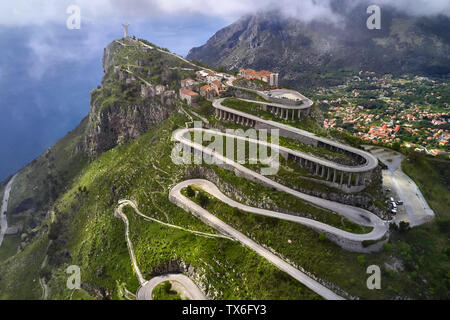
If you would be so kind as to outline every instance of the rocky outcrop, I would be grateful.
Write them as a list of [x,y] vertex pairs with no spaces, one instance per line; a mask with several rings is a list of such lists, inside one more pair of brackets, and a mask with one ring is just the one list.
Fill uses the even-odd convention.
[[89,124],[85,138],[85,152],[91,156],[95,156],[116,146],[137,138],[147,131],[153,126],[161,122],[167,118],[173,109],[163,105],[157,100],[149,99],[137,104],[124,107],[119,106],[101,111],[96,110],[98,107],[94,104],[91,108],[89,116]]
[[[125,52],[120,51],[125,48],[115,40],[104,49],[103,66],[105,73],[101,85],[91,93],[91,104],[84,142],[84,150],[91,158],[117,146],[130,141],[139,137],[155,125],[160,123],[168,117],[173,110],[173,100],[176,96],[174,90],[168,90],[167,86],[160,84],[151,84],[145,80],[149,72],[139,68],[145,63],[146,52],[136,48],[135,54],[139,54],[143,57],[137,61],[138,68],[129,68],[132,64]],[[153,63],[160,64],[159,58],[152,58]],[[134,46],[127,43],[127,50]]]
[[109,72],[113,67],[117,65],[117,58],[116,60],[117,54],[116,56],[117,51],[121,48],[121,45],[117,42],[113,41],[104,49],[104,53],[103,55],[102,62],[103,68],[105,73]]
[[89,294],[98,298],[101,300],[112,300],[112,296],[108,289],[89,284],[90,283],[81,283],[81,288],[88,292]]

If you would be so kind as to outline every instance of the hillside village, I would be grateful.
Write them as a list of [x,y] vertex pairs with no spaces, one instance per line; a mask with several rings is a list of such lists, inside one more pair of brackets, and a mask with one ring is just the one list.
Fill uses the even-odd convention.
[[361,72],[343,85],[331,88],[318,90],[316,96],[325,112],[325,118],[323,124],[325,128],[334,128],[341,131],[346,130],[365,141],[377,144],[381,143],[389,145],[396,143],[434,156],[441,155],[449,155],[450,149],[449,143],[450,135],[449,131],[450,117],[449,105],[450,91],[445,81],[432,80],[422,77],[408,77],[394,78],[390,75],[378,76],[372,72]]
[[252,69],[247,69],[241,68],[236,78],[228,74],[214,71],[208,69],[204,69],[196,72],[196,78],[194,79],[188,78],[181,80],[181,87],[179,91],[179,98],[191,105],[197,102],[201,96],[202,97],[209,101],[211,101],[221,96],[226,90],[226,85],[222,82],[231,80],[233,82],[240,79],[261,81],[268,84],[272,88],[278,88],[278,74],[266,70],[256,71]]

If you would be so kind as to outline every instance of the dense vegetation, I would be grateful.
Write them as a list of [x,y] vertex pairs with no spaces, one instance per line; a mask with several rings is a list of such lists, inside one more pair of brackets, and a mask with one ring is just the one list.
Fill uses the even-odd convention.
[[153,297],[151,297],[155,300],[182,300],[180,294],[176,291],[172,289],[172,284],[168,281],[166,281],[162,283],[155,287],[152,293]]

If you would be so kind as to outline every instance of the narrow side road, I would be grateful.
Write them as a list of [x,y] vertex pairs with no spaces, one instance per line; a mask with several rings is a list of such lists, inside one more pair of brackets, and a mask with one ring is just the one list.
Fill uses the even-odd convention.
[[129,200],[120,200],[118,206],[115,211],[114,215],[125,223],[125,235],[130,256],[136,275],[140,284],[137,294],[137,300],[152,300],[152,290],[160,283],[166,281],[176,281],[180,290],[184,292],[186,296],[192,300],[206,300],[207,298],[195,284],[193,281],[186,276],[181,274],[172,274],[162,275],[158,277],[155,277],[148,281],[144,278],[139,268],[134,252],[133,246],[129,236],[129,222],[127,217],[123,212],[123,208],[126,206],[131,206],[139,216],[148,221],[155,222],[171,228],[177,229],[192,233],[200,236],[212,238],[223,238],[234,241],[232,238],[225,235],[217,234],[212,234],[191,230],[178,226],[167,223],[161,221],[147,216],[141,213],[134,202]]
[[5,189],[3,198],[2,202],[2,206],[0,212],[0,223],[1,227],[0,234],[0,247],[3,241],[4,237],[4,236],[8,227],[6,213],[8,209],[8,203],[12,186],[13,183],[17,175],[14,175],[8,183]]

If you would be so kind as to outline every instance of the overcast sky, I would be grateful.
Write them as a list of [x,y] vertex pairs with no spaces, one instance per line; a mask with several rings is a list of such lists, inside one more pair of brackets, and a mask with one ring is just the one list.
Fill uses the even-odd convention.
[[[231,21],[245,14],[272,7],[277,7],[288,12],[307,12],[307,16],[314,16],[324,14],[330,14],[330,0],[228,0],[224,1],[210,0],[15,0],[13,1],[2,1],[0,5],[0,25],[11,26],[18,26],[35,24],[58,23],[66,19],[65,9],[72,4],[78,5],[82,10],[83,18],[92,21],[102,18],[112,19],[135,18],[147,19],[153,17],[158,17],[172,15],[205,15]],[[370,4],[392,5],[406,12],[419,15],[445,14],[450,15],[450,0],[371,0]],[[353,0],[349,3],[368,2],[365,0]]]

